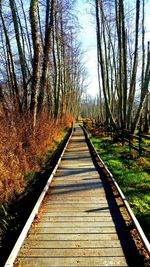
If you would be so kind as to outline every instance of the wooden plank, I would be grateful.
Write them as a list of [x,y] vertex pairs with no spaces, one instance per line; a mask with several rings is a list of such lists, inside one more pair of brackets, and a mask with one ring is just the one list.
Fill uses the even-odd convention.
[[46,210],[48,210],[55,211],[56,209],[56,208],[61,211],[65,211],[76,210],[80,212],[81,211],[86,212],[87,210],[87,212],[91,210],[92,211],[97,210],[101,210],[102,208],[105,209],[109,210],[110,209],[108,204],[104,203],[98,204],[75,204],[69,203],[71,204],[64,203],[63,205],[59,204],[54,204],[48,203],[47,206]]
[[60,192],[61,194],[64,193],[66,194],[72,192],[76,192],[76,191],[78,192],[90,190],[89,191],[93,190],[92,194],[94,197],[94,191],[100,192],[104,192],[103,187],[101,191],[100,189],[100,185],[101,187],[103,186],[99,183],[94,183],[96,184],[92,183],[85,184],[81,183],[83,184],[75,184],[71,186],[54,187],[53,190],[52,195],[54,194],[58,194]]
[[[76,200],[66,200],[65,198],[65,203],[64,203],[60,200],[55,201],[53,200],[49,200],[47,203],[51,204],[49,205],[54,205],[54,204],[62,206],[69,204],[76,204],[81,205],[86,204],[90,206],[96,204],[94,205],[98,205],[100,206],[102,204],[106,204],[109,202],[105,199],[101,199],[97,204],[97,201],[93,202],[92,203],[92,198],[90,202],[90,199],[88,200],[81,199],[80,201]],[[111,202],[110,200],[109,204]]]
[[59,210],[51,211],[50,209],[48,210],[43,210],[43,216],[66,216],[66,217],[70,216],[75,217],[73,216],[77,217],[75,216],[79,217],[77,216],[84,217],[94,217],[92,216],[101,217],[106,217],[111,216],[110,210],[105,210],[107,209],[101,210],[97,210],[90,212],[79,212],[78,210],[74,211],[76,210],[70,211],[63,211]]
[[[80,222],[82,221],[76,222],[68,222],[68,220],[66,224],[66,221],[56,222],[57,221],[52,222],[52,221],[47,222],[43,221],[38,223],[38,227],[48,228],[57,227],[55,228],[60,227],[66,227],[67,224],[67,227],[71,228],[82,227],[94,227],[92,228],[97,227],[103,227],[101,226],[109,227],[113,226],[114,228],[114,222],[112,221],[103,221],[99,222],[98,220],[98,222],[90,221],[91,222],[84,220],[86,221]],[[36,225],[35,228],[37,227]]]
[[[106,202],[106,203],[108,202],[106,198],[106,194],[105,196],[94,197],[96,196],[84,196],[80,195],[80,199],[78,196],[72,196],[68,195],[70,196],[65,196],[65,203],[71,202],[76,203],[84,202],[84,203],[88,202],[86,203],[100,203],[102,200],[102,202]],[[58,201],[63,204],[62,201],[62,196],[57,196],[53,197],[50,195],[47,201],[47,203],[51,202],[52,203],[58,202]]]
[[[63,222],[67,222],[67,226],[69,222],[73,223],[72,222],[74,223],[79,222],[83,223],[94,222],[104,223],[107,222],[113,222],[113,219],[109,216],[106,217],[102,216],[81,216],[83,217],[79,216],[49,216],[45,215],[43,216],[43,220],[46,224],[46,222],[57,222],[55,223],[60,222],[58,223]],[[40,226],[40,221],[39,224]]]
[[85,258],[83,257],[75,257],[67,258],[63,257],[45,258],[36,258],[35,260],[35,257],[27,258],[23,258],[23,259],[19,257],[20,265],[24,267],[42,267],[40,266],[49,267],[51,266],[56,267],[73,267],[77,266],[88,267],[94,267],[113,266],[117,267],[121,266],[124,267],[128,266],[124,257],[87,257],[85,262]]
[[62,190],[56,191],[54,192],[53,190],[51,193],[51,197],[54,196],[52,197],[56,196],[59,197],[57,196],[61,196],[63,197],[67,195],[74,197],[74,196],[79,197],[80,197],[81,194],[83,198],[84,197],[92,197],[96,195],[99,195],[101,197],[106,196],[106,195],[103,189],[100,190],[99,188],[95,189],[90,189],[90,187],[88,188],[83,188],[79,190],[68,190],[70,189],[66,190],[64,190],[60,191]]
[[[85,186],[88,185],[86,186],[90,185],[89,181],[91,182],[92,179],[93,179],[93,186],[94,184],[101,185],[103,184],[99,181],[99,179],[92,178],[92,177],[88,178],[88,180],[84,180],[86,179],[86,173],[82,180],[77,175],[76,179],[75,176],[73,181],[73,179],[69,179],[68,178],[66,188],[67,186],[69,187],[74,186],[78,187],[82,185],[84,186],[85,184]],[[58,187],[62,186],[65,187],[64,184],[65,183],[67,182],[64,179],[59,180],[55,181],[55,185]]]
[[45,228],[36,226],[38,227],[34,228],[35,233],[40,234],[53,234],[64,233],[64,235],[67,234],[72,233],[70,234],[79,233],[80,234],[85,233],[83,234],[92,233],[105,233],[107,234],[112,233],[116,233],[116,231],[115,227],[106,226],[100,227],[79,227],[74,227],[70,228],[66,227],[49,227]]
[[48,233],[44,234],[40,233],[35,233],[37,234],[31,232],[28,236],[28,240],[53,240],[57,241],[64,240],[64,241],[71,240],[77,241],[78,240],[82,240],[86,241],[91,240],[93,243],[93,240],[97,240],[101,241],[103,240],[107,241],[114,240],[118,240],[118,236],[117,233],[85,233],[80,234],[74,233],[75,234],[69,233],[65,233],[67,234],[61,233],[51,233],[53,234]]
[[26,241],[24,244],[23,248],[60,248],[94,248],[92,249],[101,248],[105,248],[105,247],[109,248],[113,248],[113,247],[117,248],[119,247],[120,249],[120,241],[118,240],[107,240],[107,242],[102,240],[93,240],[92,242],[88,240],[89,241],[63,241],[65,240],[60,241],[60,240],[56,242],[57,241],[49,240],[42,241],[40,240],[31,241],[33,240],[29,241]]
[[80,200],[78,203],[78,201],[76,202],[72,202],[68,200],[69,201],[65,201],[65,203],[60,202],[62,201],[52,202],[54,201],[47,203],[46,207],[47,207],[52,210],[56,208],[54,207],[59,207],[57,208],[62,210],[65,209],[69,207],[76,208],[82,208],[83,206],[83,209],[89,208],[93,209],[96,208],[109,207],[111,204],[111,207],[117,205],[113,202],[115,201],[109,201],[109,203],[106,201],[102,201],[102,200],[97,203],[96,202],[94,203],[89,203],[88,201],[84,202],[84,200]]
[[43,257],[90,257],[88,256],[93,257],[97,256],[101,257],[110,257],[115,256],[119,257],[124,255],[123,254],[122,248],[106,248],[102,247],[104,248],[95,248],[97,249],[89,248],[66,248],[58,248],[60,249],[52,248],[48,248],[50,249],[44,248],[46,249],[40,248],[29,248],[31,249],[22,248],[21,252],[20,253],[20,257],[25,257],[30,254],[30,257],[34,257],[38,258]]

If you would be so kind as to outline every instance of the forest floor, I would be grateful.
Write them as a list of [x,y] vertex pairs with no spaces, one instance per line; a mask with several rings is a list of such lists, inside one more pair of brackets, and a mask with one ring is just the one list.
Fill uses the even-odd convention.
[[120,142],[113,141],[110,136],[97,136],[91,134],[91,138],[96,149],[100,156],[107,166],[112,173],[116,180],[126,197],[135,215],[139,221],[148,239],[150,240],[150,231],[149,233],[150,225],[150,196],[149,194],[150,190],[150,156],[146,155],[139,157],[138,156],[135,151],[129,151],[129,148],[127,144],[122,145]]

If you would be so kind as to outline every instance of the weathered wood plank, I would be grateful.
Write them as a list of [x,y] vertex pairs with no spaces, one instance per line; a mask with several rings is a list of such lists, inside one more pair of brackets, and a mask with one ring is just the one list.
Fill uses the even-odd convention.
[[22,248],[20,255],[20,256],[25,257],[30,253],[30,257],[38,257],[36,258],[45,257],[93,257],[97,256],[101,257],[111,257],[116,256],[118,257],[123,256],[123,252],[121,248],[99,248],[97,247],[96,249],[90,248],[70,248],[72,249],[65,248],[67,249],[61,248],[58,249],[54,248],[48,248],[50,249],[44,248],[46,249],[40,248],[29,248],[31,249]]
[[105,203],[81,203],[83,202],[79,203],[52,203],[48,202],[47,204],[47,208],[48,206],[51,210],[55,209],[54,210],[57,208],[62,210],[67,208],[67,209],[71,207],[71,209],[78,208],[76,209],[80,208],[85,209],[92,208],[90,209],[98,208],[100,209],[101,207],[105,207],[109,208],[109,206],[107,202]]
[[[103,189],[101,191],[97,184],[95,185],[91,185],[85,186],[83,185],[79,187],[79,186],[67,188],[57,189],[54,188],[52,192],[52,195],[56,195],[61,194],[61,195],[66,194],[64,195],[72,193],[76,195],[80,196],[80,194],[83,190],[84,192],[84,194],[82,195],[86,196],[90,195],[91,196],[95,196],[96,194],[105,195]],[[89,192],[92,191],[91,193]]]
[[[114,227],[114,222],[112,221],[106,221],[96,222],[92,221],[90,222],[86,221],[82,222],[81,221],[77,222],[66,222],[68,221],[62,222],[63,221],[59,222],[55,222],[57,221],[52,222],[52,221],[47,222],[43,221],[43,222],[38,223],[38,227],[45,228],[50,228],[57,227],[55,228],[59,227],[61,228],[66,227],[66,223],[68,228],[77,228],[82,227],[80,228],[85,227],[83,228],[91,227],[95,228],[96,227]],[[36,225],[35,228],[37,227]],[[118,224],[119,226],[119,223]]]
[[[99,203],[108,203],[107,199],[106,201],[106,196],[102,197],[97,198],[99,197],[81,196],[80,198],[77,196],[78,197],[72,196],[73,197],[69,196],[67,197],[65,197],[65,203],[90,203],[92,204],[97,203],[101,204]],[[61,203],[63,206],[62,198],[60,195],[59,197],[55,197],[55,199],[54,199],[50,197],[49,198],[47,202],[48,203]]]
[[49,216],[47,215],[52,216],[66,216],[66,217],[70,216],[75,217],[73,216],[78,217],[94,217],[92,216],[99,217],[106,217],[111,216],[111,214],[109,210],[99,210],[91,212],[87,212],[83,213],[84,212],[79,212],[78,210],[70,211],[63,211],[59,210],[51,211],[50,209],[48,210],[43,210],[43,216]]
[[68,204],[64,203],[64,205],[57,204],[51,205],[52,204],[47,204],[46,210],[50,210],[52,211],[58,209],[60,211],[71,211],[75,210],[79,211],[88,212],[93,211],[94,213],[95,209],[97,211],[103,209],[101,208],[108,210],[109,210],[109,205],[105,203],[100,204],[102,205],[96,204],[80,204],[82,205],[78,204]]
[[124,267],[128,266],[124,257],[86,257],[86,260],[85,257],[73,257],[69,258],[65,257],[41,258],[34,258],[36,257],[30,258],[20,258],[19,256],[19,260],[20,260],[23,267],[37,267],[41,266],[48,267],[52,266],[55,267],[73,267],[77,266],[88,267],[94,267],[113,266],[117,267],[121,266]]
[[[67,221],[67,226],[69,222],[73,223],[80,222],[82,223],[95,222],[103,223],[108,222],[113,222],[113,219],[109,216],[105,217],[103,216],[99,217],[101,216],[81,216],[83,217],[79,216],[54,216],[46,215],[46,213],[43,217],[43,221],[46,223],[47,222],[54,222],[58,223],[58,222],[62,223],[64,222],[66,223]],[[39,224],[40,226],[40,223]]]
[[57,234],[51,233],[53,234],[47,233],[44,234],[40,233],[35,233],[37,234],[31,232],[28,236],[28,240],[59,240],[57,241],[64,240],[64,241],[71,240],[75,240],[73,241],[81,240],[86,241],[91,240],[93,243],[93,240],[105,241],[118,240],[118,236],[117,233],[108,233],[110,234],[104,233],[89,233],[83,234],[85,233],[79,234],[65,233],[55,233]]
[[86,205],[93,206],[91,205],[95,206],[93,205],[97,206],[101,206],[101,204],[105,205],[109,203],[105,200],[101,200],[97,203],[98,202],[91,202],[89,205],[89,201],[84,200],[84,197],[82,200],[78,201],[65,200],[65,203],[63,203],[60,201],[59,200],[55,201],[50,201],[46,204],[48,205],[52,205],[50,206],[57,204],[55,205],[59,205],[63,206],[69,204],[76,204],[84,206],[84,204]]
[[84,241],[66,241],[62,240],[62,241],[47,240],[43,241],[39,240],[32,241],[26,241],[24,244],[23,248],[63,248],[94,248],[92,249],[100,248],[111,248],[115,247],[116,248],[120,248],[120,241],[118,240],[107,240],[107,242],[102,240],[93,240],[92,242],[88,240]]
[[108,226],[104,227],[87,227],[74,227],[70,228],[66,227],[48,227],[46,228],[42,227],[38,227],[38,226],[34,228],[35,233],[41,234],[39,233],[45,234],[49,233],[47,234],[62,233],[67,234],[72,233],[70,234],[78,233],[82,233],[86,234],[89,233],[105,233],[107,234],[112,233],[116,233],[116,229],[117,228]]

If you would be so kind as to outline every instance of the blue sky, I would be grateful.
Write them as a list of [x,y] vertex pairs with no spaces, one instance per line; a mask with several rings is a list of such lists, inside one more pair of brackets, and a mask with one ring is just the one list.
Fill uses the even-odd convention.
[[87,93],[92,95],[95,96],[98,92],[98,88],[97,67],[97,58],[96,39],[95,20],[94,16],[92,16],[91,12],[93,9],[91,5],[92,4],[87,3],[87,0],[77,0],[77,7],[76,5],[78,20],[79,18],[79,23],[81,27],[79,37],[79,41],[80,41],[82,45],[82,49],[83,49],[85,53],[84,54],[85,64],[87,69],[88,75],[87,83],[88,83]]

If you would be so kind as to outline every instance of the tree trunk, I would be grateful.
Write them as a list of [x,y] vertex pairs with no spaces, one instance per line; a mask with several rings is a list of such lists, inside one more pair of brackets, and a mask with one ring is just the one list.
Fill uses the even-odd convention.
[[[42,109],[42,106],[44,98],[45,90],[46,92],[47,80],[48,67],[49,59],[49,53],[51,45],[51,39],[53,27],[54,5],[55,0],[51,0],[51,8],[48,6],[50,6],[49,0],[47,0],[46,20],[45,25],[45,35],[44,52],[43,59],[42,74],[40,84],[40,90],[38,98],[38,113],[41,113]],[[49,11],[50,13],[50,22],[49,19]],[[50,12],[49,9],[49,7],[50,8]]]
[[20,34],[18,20],[16,11],[16,7],[15,0],[9,0],[12,14],[14,27],[15,30],[15,34],[17,45],[19,56],[21,68],[23,83],[24,95],[24,99],[25,109],[27,109],[27,87],[26,83],[27,75],[26,66],[25,53],[24,55],[23,51],[20,38]]
[[140,104],[135,117],[134,121],[132,125],[132,132],[134,133],[135,130],[138,125],[141,115],[144,105],[145,102],[148,95],[148,88],[150,80],[150,42],[148,42],[148,50],[147,61],[145,75],[141,90],[141,99]]
[[38,20],[37,16],[38,6],[38,0],[31,0],[30,5],[30,18],[31,28],[33,47],[34,52],[33,63],[33,73],[32,80],[31,97],[30,110],[31,110],[33,117],[33,128],[35,128],[37,117],[37,104],[38,88],[40,77],[40,45],[38,31]]
[[25,28],[27,36],[27,44],[29,55],[31,62],[32,65],[32,50],[30,36],[28,28],[27,18],[25,12],[24,7],[23,0],[20,0],[21,4],[21,6],[24,18],[25,26]]
[[128,103],[129,103],[128,107],[127,120],[127,128],[130,129],[131,125],[131,117],[133,108],[134,98],[135,97],[136,81],[137,70],[138,62],[138,44],[139,28],[139,24],[140,6],[140,0],[137,0],[136,3],[136,24],[135,41],[134,59],[133,65],[131,78],[130,87]]
[[127,100],[127,46],[126,35],[125,28],[124,11],[124,7],[123,0],[120,0],[120,9],[122,20],[122,38],[122,48],[123,60],[123,64],[122,68],[123,72],[121,75],[121,77],[123,77],[123,97],[122,101],[123,105],[123,129],[127,128],[126,127],[126,116]]

